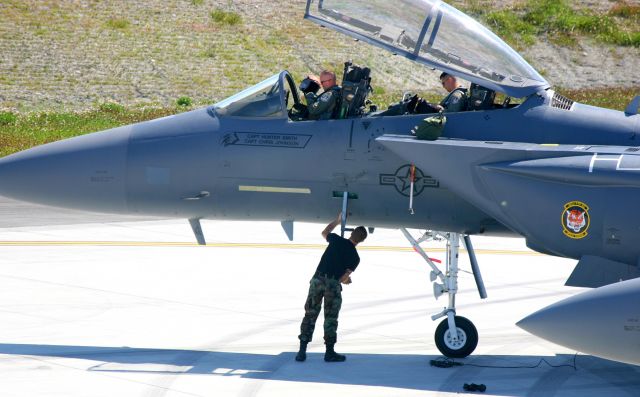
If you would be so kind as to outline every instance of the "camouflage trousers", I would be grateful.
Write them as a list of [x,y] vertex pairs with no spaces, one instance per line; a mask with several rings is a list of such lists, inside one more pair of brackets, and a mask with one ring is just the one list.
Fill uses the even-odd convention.
[[342,302],[341,292],[342,288],[339,281],[332,278],[314,276],[311,280],[307,299],[305,305],[305,315],[302,321],[301,328],[301,333],[298,340],[309,343],[312,339],[316,321],[320,312],[323,299],[324,299],[324,336],[325,344],[335,344],[337,340],[338,317]]

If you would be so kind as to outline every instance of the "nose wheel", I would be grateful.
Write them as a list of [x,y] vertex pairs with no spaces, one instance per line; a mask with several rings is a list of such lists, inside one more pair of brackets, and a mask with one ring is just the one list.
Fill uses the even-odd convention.
[[449,327],[448,319],[441,321],[435,332],[435,343],[439,351],[445,356],[451,358],[464,358],[471,354],[477,346],[478,342],[478,336],[477,329],[470,320],[460,316],[454,316],[456,333],[454,337],[454,335]]

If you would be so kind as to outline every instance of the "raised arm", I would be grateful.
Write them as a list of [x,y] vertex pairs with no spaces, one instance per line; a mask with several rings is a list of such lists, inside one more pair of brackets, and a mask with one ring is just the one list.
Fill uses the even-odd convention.
[[339,213],[336,219],[329,223],[326,227],[322,232],[322,237],[323,235],[324,240],[327,240],[328,235],[335,229],[335,227],[341,223],[342,213]]

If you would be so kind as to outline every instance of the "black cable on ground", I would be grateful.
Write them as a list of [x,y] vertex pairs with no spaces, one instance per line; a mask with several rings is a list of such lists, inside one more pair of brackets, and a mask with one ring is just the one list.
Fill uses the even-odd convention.
[[[568,367],[573,368],[575,372],[577,370],[576,361],[578,352],[575,352],[573,359],[573,364],[567,364],[555,365],[550,363],[545,359],[541,358],[536,365],[528,366],[502,366],[482,365],[457,362],[450,358],[444,357],[430,361],[430,365],[441,368],[450,368],[456,366],[468,366],[481,368],[504,369],[531,369],[540,367],[543,363],[550,367],[555,368]],[[465,383],[462,388],[468,392],[485,392],[487,387],[483,384],[477,384],[473,383],[469,384]]]
[[577,371],[576,361],[578,353],[575,353],[573,359],[573,364],[565,364],[555,365],[550,363],[545,359],[541,358],[536,365],[528,366],[525,365],[521,366],[501,366],[483,365],[457,362],[450,358],[445,357],[434,360],[430,360],[430,365],[441,368],[450,368],[456,366],[469,366],[481,368],[508,369],[532,369],[540,367],[543,363],[550,367],[554,368],[569,367]]

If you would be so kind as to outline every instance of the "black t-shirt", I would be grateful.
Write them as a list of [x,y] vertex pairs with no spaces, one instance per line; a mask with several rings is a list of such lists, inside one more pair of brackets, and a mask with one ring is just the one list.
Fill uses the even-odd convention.
[[317,268],[317,272],[338,279],[344,274],[347,269],[355,270],[359,263],[360,259],[354,244],[349,240],[341,237],[334,233],[330,233],[327,237],[329,244],[324,253]]

